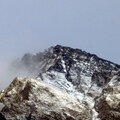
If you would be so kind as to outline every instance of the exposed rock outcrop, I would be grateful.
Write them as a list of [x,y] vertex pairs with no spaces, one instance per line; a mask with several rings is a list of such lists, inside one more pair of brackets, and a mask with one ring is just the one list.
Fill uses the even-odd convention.
[[98,117],[102,120],[120,120],[120,82],[118,82],[120,78],[120,74],[119,73],[115,75],[109,83],[102,91],[101,95],[97,98],[96,99],[95,107],[97,112],[99,113],[99,116]]
[[7,120],[91,120],[91,110],[86,106],[78,101],[75,97],[64,92],[65,93],[63,93],[55,88],[53,88],[42,82],[35,79],[29,78],[15,78],[13,82],[10,85],[10,86],[5,89],[0,96],[0,102],[4,103],[5,105],[1,112],[5,116]]

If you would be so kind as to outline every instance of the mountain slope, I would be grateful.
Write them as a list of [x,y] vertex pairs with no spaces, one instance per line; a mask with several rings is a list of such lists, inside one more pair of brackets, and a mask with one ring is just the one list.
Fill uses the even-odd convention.
[[[44,52],[41,53],[41,52],[35,55],[27,54],[25,54],[21,60],[14,64],[15,68],[23,69],[27,70],[30,74],[34,76],[39,80],[43,82],[57,91],[61,91],[63,93],[70,94],[68,95],[74,96],[81,105],[85,105],[87,108],[91,110],[92,120],[95,120],[104,119],[100,117],[101,112],[97,109],[96,98],[99,98],[103,92],[104,88],[106,88],[111,82],[118,73],[120,69],[120,65],[118,65],[109,61],[100,58],[93,54],[91,54],[81,50],[62,46],[58,45],[50,48]],[[119,80],[116,81],[119,83]]]

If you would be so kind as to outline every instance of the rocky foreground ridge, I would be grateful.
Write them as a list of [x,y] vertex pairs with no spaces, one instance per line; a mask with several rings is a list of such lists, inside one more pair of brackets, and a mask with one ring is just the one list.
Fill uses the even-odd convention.
[[119,120],[120,118],[120,65],[118,65],[109,61],[102,59],[97,56],[78,49],[75,49],[58,45],[50,48],[43,52],[37,53],[36,55],[26,54],[23,57],[23,58],[13,64],[13,68],[17,68],[16,70],[25,70],[33,76],[33,78],[28,77],[24,78],[15,78],[13,82],[4,90],[0,92],[0,103],[3,104],[1,111],[0,117],[3,117],[8,120]]
[[82,119],[83,120],[89,120],[91,119],[91,115],[89,109],[87,109],[84,105],[80,104],[75,97],[62,92],[58,90],[53,88],[46,84],[41,81],[35,79],[29,78],[15,78],[8,88],[7,88],[1,92],[0,101],[5,104],[5,106],[2,110],[2,112],[5,116],[7,119],[16,120],[24,120],[28,119],[41,120],[78,120]]

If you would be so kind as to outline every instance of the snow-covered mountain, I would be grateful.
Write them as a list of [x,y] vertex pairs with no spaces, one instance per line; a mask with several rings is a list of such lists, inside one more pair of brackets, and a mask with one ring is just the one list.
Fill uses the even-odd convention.
[[[58,45],[57,46],[49,48],[49,49],[43,52],[38,53],[35,55],[29,54],[25,54],[22,59],[14,63],[13,66],[19,70],[23,70],[24,69],[34,77],[38,80],[42,82],[46,85],[52,88],[57,91],[59,91],[63,94],[66,94],[72,97],[74,97],[79,104],[85,108],[88,109],[87,113],[91,112],[88,118],[83,117],[83,118],[72,116],[75,120],[89,120],[87,119],[94,120],[119,120],[120,116],[119,110],[116,107],[116,114],[114,111],[111,113],[112,109],[111,104],[114,104],[110,102],[110,111],[106,107],[110,100],[112,102],[112,97],[107,97],[108,93],[112,95],[112,91],[111,93],[108,88],[114,84],[113,86],[116,86],[116,84],[119,84],[119,75],[120,65],[118,65],[109,61],[102,59],[97,56],[78,49],[75,49]],[[5,95],[12,89],[9,85],[10,89],[9,89],[4,90],[7,92],[1,92],[1,100],[5,105],[5,100],[9,100],[8,99]],[[14,88],[10,94],[14,92],[19,96],[18,88],[22,89],[24,89],[19,86],[12,85],[13,89]],[[117,99],[120,99],[120,93],[118,92],[116,93],[114,97],[115,100],[117,94]],[[106,104],[104,106],[101,101],[105,98],[105,96],[108,100],[105,99]],[[107,109],[108,112],[104,115],[103,109],[100,107],[104,107],[104,111]],[[37,94],[35,92],[41,92],[36,90],[32,94]],[[117,88],[117,92],[118,90],[119,92],[120,88],[118,85]],[[104,92],[107,88],[106,95],[107,96],[103,95],[106,94]],[[54,101],[53,104],[59,104]],[[3,108],[3,113],[6,114],[6,113]],[[60,118],[60,120],[64,120],[63,118]],[[18,101],[14,103],[18,104]],[[37,93],[39,96],[40,94],[41,93]],[[63,107],[67,106],[68,103]],[[113,113],[115,113],[115,115],[111,114]],[[59,99],[62,101],[62,98]],[[67,117],[65,120],[68,120]],[[56,107],[56,111],[58,110]]]

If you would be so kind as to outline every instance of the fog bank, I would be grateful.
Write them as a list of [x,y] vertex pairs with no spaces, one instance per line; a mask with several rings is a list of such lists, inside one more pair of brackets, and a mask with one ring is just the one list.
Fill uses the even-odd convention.
[[14,66],[11,65],[13,65],[12,62],[6,62],[0,61],[0,90],[5,88],[12,82],[15,77],[25,77],[29,76],[30,77],[34,77],[33,74],[29,73],[29,71],[28,71],[24,68],[20,69]]

